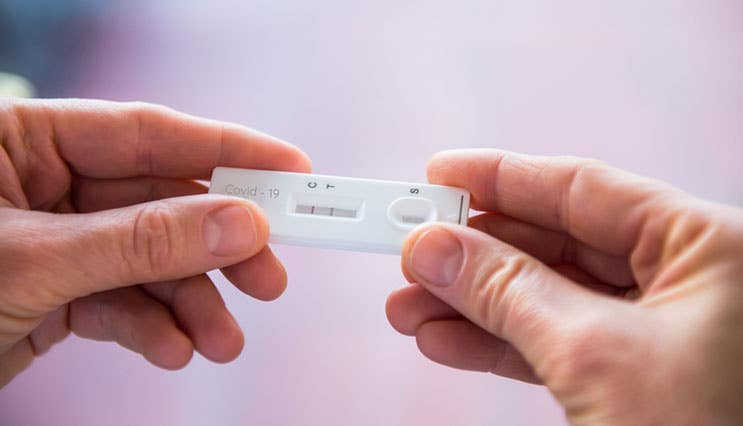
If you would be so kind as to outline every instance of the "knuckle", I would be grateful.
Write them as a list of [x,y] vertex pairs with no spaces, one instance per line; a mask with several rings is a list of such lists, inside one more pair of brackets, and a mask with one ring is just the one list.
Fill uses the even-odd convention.
[[175,110],[163,105],[152,103],[137,101],[125,103],[125,109],[127,109],[137,121],[140,128],[146,128],[152,118],[158,118],[176,113]]
[[478,264],[484,265],[475,277],[469,298],[478,316],[485,321],[486,327],[497,335],[504,336],[504,330],[512,324],[537,321],[538,311],[530,307],[526,286],[530,285],[531,261],[527,256],[521,253],[516,253],[503,255],[499,253],[493,253],[485,259],[477,259]]
[[595,177],[611,173],[613,169],[610,165],[602,161],[594,159],[583,159],[578,162],[575,171],[573,182],[581,183],[585,180],[589,180]]
[[578,189],[583,187],[598,176],[603,175],[609,172],[611,168],[605,163],[594,159],[590,159],[574,157],[561,157],[557,164],[568,164],[572,166],[571,171],[564,176],[565,181],[562,192],[555,200],[558,204],[554,210],[557,216],[555,221],[564,229],[569,230],[573,229],[572,218],[572,213],[576,207],[576,199],[574,195],[579,192]]
[[141,174],[146,175],[153,175],[154,169],[151,144],[145,143],[146,138],[145,135],[156,138],[162,130],[160,130],[162,126],[154,125],[154,123],[162,123],[162,119],[174,113],[173,110],[161,105],[142,102],[131,102],[124,104],[123,108],[130,116],[132,127],[135,131],[134,137],[136,148],[136,163]]
[[168,269],[177,255],[179,233],[177,222],[172,210],[166,203],[154,202],[142,207],[136,215],[129,240],[130,249],[125,251],[128,262],[132,268],[138,268],[150,274],[154,274]]
[[572,156],[566,155],[557,157],[559,161],[570,164],[574,164],[574,169],[578,170],[589,171],[593,172],[600,171],[598,172],[611,168],[606,162],[593,158]]
[[157,104],[140,101],[134,101],[130,102],[127,102],[126,105],[133,113],[138,114],[158,113],[167,110],[167,107]]

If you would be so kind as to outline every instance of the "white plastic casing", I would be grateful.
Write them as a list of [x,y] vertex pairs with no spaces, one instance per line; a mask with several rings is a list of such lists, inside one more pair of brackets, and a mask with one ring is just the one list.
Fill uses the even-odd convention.
[[254,201],[264,209],[269,221],[271,243],[288,244],[383,253],[399,254],[406,235],[419,224],[434,221],[447,222],[466,225],[469,209],[470,194],[467,190],[445,186],[285,172],[218,167],[213,171],[209,192],[240,197]]

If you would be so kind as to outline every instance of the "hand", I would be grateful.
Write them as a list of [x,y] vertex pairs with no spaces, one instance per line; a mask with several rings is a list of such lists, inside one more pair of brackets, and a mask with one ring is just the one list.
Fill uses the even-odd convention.
[[215,165],[308,172],[311,166],[307,157],[297,148],[240,126],[187,116],[159,106],[91,101],[20,101],[0,98],[0,387],[28,365],[33,359],[72,331],[81,337],[114,341],[141,354],[156,366],[173,369],[187,365],[194,348],[211,361],[224,362],[234,359],[243,347],[243,335],[205,272],[218,267],[241,291],[265,301],[278,297],[286,286],[286,272],[267,246],[268,221],[254,203],[233,198],[204,194],[207,188],[193,179],[208,179]]
[[413,232],[404,245],[402,268],[411,285],[390,295],[387,307],[389,321],[400,333],[415,335],[420,351],[434,361],[457,368],[490,372],[521,380],[545,384],[564,407],[568,418],[575,424],[630,425],[661,424],[740,424],[743,419],[743,362],[743,210],[701,201],[670,187],[587,160],[527,156],[492,150],[470,150],[437,154],[428,166],[429,181],[470,189],[474,209],[487,212],[470,219],[470,228],[437,224],[423,226]]

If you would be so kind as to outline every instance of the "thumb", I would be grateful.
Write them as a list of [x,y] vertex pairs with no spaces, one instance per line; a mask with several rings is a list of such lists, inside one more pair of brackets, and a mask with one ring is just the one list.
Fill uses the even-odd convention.
[[409,236],[403,248],[402,267],[408,279],[418,283],[480,327],[512,344],[540,374],[540,365],[546,356],[565,348],[581,348],[582,342],[575,341],[585,336],[590,339],[591,332],[603,318],[608,318],[625,304],[594,293],[562,276],[529,255],[474,229],[456,225],[433,224],[420,227]]
[[0,234],[9,235],[0,245],[0,265],[5,271],[6,285],[11,287],[7,293],[43,311],[47,311],[78,297],[123,286],[192,276],[239,262],[259,252],[268,240],[268,224],[260,209],[253,202],[216,195],[197,195],[156,201],[129,207],[86,214],[55,214],[1,209]]

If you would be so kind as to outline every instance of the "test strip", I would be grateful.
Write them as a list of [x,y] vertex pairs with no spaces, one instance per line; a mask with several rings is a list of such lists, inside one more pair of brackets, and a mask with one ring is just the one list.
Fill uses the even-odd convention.
[[262,207],[268,217],[270,229],[270,242],[275,243],[382,253],[399,254],[404,240],[408,233],[418,225],[436,221],[466,225],[469,211],[470,194],[467,190],[446,186],[310,174],[218,167],[213,171],[209,192],[234,196],[254,201]]

